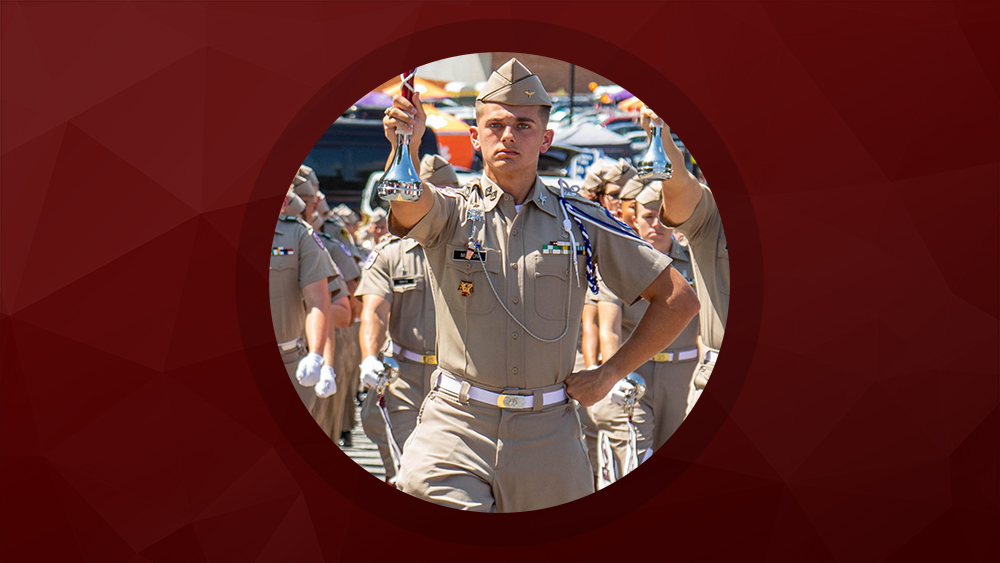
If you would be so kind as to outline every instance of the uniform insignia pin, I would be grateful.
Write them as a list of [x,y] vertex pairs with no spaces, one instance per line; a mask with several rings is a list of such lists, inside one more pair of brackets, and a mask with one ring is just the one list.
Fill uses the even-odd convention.
[[544,193],[540,193],[538,198],[541,203],[544,204],[546,203],[547,197]]
[[461,280],[459,286],[458,290],[462,296],[469,296],[473,293],[474,289],[474,281]]
[[525,94],[529,96],[530,97],[534,95],[536,93],[532,91],[525,91]]
[[491,186],[488,186],[485,192],[485,196],[488,198],[492,199],[496,196],[496,192],[494,186],[490,185]]

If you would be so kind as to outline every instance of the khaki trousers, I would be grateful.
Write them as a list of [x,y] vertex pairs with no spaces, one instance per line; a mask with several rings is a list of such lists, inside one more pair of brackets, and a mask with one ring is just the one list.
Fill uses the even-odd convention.
[[[635,370],[646,380],[647,392],[632,412],[637,438],[638,462],[643,459],[648,449],[659,450],[682,423],[688,411],[689,391],[698,361],[693,359],[685,362],[647,362]],[[621,406],[614,404],[606,397],[591,407],[588,412],[592,422],[584,426],[584,430],[592,464],[597,470],[597,429],[603,430],[608,433],[618,468],[624,467],[628,444],[628,418]]]
[[689,388],[686,413],[690,413],[690,411],[694,406],[708,382],[715,365],[715,361],[702,363],[698,366],[692,379]]
[[290,380],[303,404],[311,412],[317,399],[313,388],[300,385],[297,380],[296,375],[297,365],[300,359],[306,355],[304,348],[300,347],[289,351],[281,353],[282,359]]
[[[532,410],[506,409],[462,398],[442,389],[434,389],[425,399],[418,414],[416,428],[404,446],[401,471],[396,484],[400,490],[427,501],[454,508],[482,512],[516,512],[543,509],[575,500],[594,492],[593,473],[582,438],[580,422],[574,402],[563,402]],[[558,388],[562,385],[542,388],[543,392]]]
[[[390,385],[385,394],[385,404],[396,443],[401,450],[416,426],[417,415],[421,404],[430,391],[431,377],[437,366],[412,362],[401,358],[397,358],[400,370],[400,377]],[[377,446],[386,471],[386,477],[390,479],[396,476],[389,449],[384,421],[377,403],[378,397],[374,390],[369,390],[361,409],[361,421],[365,434]]]

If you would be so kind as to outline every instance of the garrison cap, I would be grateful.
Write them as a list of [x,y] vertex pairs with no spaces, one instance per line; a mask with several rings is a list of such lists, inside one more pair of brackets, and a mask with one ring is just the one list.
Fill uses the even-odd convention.
[[661,198],[662,181],[652,181],[645,185],[645,186],[636,198],[637,203],[639,203],[647,207],[659,207]]
[[317,192],[317,196],[319,201],[318,210],[319,214],[324,217],[330,212],[330,208],[326,200],[326,195],[322,192]]
[[290,188],[288,193],[289,197],[289,203],[286,209],[286,215],[293,216],[300,216],[305,210],[305,204],[301,198]]
[[293,189],[296,194],[300,196],[306,196],[311,197],[317,195],[317,189],[307,178],[299,175],[296,175],[292,183]]
[[624,189],[625,184],[631,179],[637,176],[637,170],[626,160],[621,158],[617,161],[612,161],[604,159],[598,161],[588,169],[584,179],[583,189],[593,192],[600,191],[606,184],[610,183],[618,185]]
[[628,180],[622,188],[620,196],[620,200],[635,200],[646,184],[636,176],[634,176]]
[[345,222],[350,223],[356,223],[360,220],[357,214],[348,206],[344,204],[339,204],[333,208],[332,212]]
[[512,58],[493,72],[481,91],[476,100],[481,102],[506,104],[516,106],[552,106],[551,102],[540,79],[515,58]]
[[427,154],[421,159],[419,174],[421,180],[437,186],[459,187],[459,181],[457,176],[453,167],[449,162],[439,155],[433,154]]

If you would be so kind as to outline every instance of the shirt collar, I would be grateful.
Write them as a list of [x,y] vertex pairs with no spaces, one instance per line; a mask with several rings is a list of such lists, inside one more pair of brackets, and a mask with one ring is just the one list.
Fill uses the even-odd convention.
[[[557,216],[555,198],[536,173],[535,182],[524,203],[532,202],[539,208],[553,216]],[[493,210],[501,199],[504,193],[497,184],[492,181],[484,172],[481,177],[480,182],[485,212],[489,212]]]

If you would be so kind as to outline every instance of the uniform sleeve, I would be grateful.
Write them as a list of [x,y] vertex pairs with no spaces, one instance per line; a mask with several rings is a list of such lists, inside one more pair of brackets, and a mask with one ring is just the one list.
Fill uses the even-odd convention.
[[637,241],[618,235],[610,233],[595,226],[588,230],[594,248],[595,260],[599,265],[602,278],[607,287],[626,304],[631,304],[638,300],[641,294],[671,263],[672,259],[656,250]]
[[599,292],[594,302],[602,303],[600,302],[611,303],[617,306],[622,307],[624,304],[623,300],[621,299],[610,290],[602,278],[599,282]]
[[[699,240],[716,240],[722,227],[721,221],[715,199],[710,189],[704,186],[702,196],[691,216],[688,220],[674,227],[686,236],[692,245]],[[663,219],[661,208],[661,220]]]
[[391,303],[394,295],[392,285],[389,253],[390,247],[375,248],[372,252],[376,254],[374,261],[370,258],[355,292],[355,296],[360,297],[364,295],[377,295]]
[[338,241],[334,241],[326,245],[328,251],[340,271],[342,277],[348,281],[358,279],[361,275],[361,271],[356,261],[341,245]]
[[303,228],[298,230],[300,234],[298,243],[299,253],[299,287],[304,288],[318,281],[338,276],[333,260],[317,235]]
[[342,276],[339,276],[329,282],[329,287],[331,295],[331,300],[341,297],[345,297],[349,295],[349,291],[346,283]]
[[406,236],[417,241],[426,248],[432,248],[448,240],[458,222],[461,197],[455,192],[444,192],[431,185],[428,190],[432,198],[432,207],[424,217],[413,227],[408,232],[396,225],[391,209],[389,216],[389,229],[391,233],[401,237]]

